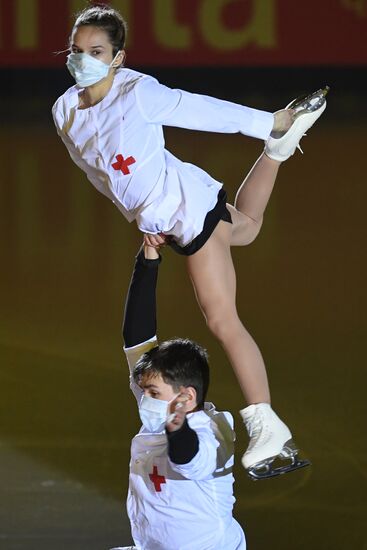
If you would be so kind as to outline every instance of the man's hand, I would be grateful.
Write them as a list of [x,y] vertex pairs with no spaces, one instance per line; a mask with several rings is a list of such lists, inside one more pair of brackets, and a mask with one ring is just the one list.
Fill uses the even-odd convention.
[[169,239],[170,238],[162,233],[158,233],[160,234],[144,234],[144,244],[151,247],[158,249],[163,246],[168,242]]
[[180,394],[170,403],[169,408],[169,412],[168,417],[166,423],[166,427],[167,431],[172,432],[179,430],[182,426],[184,422],[187,412],[187,401],[191,398],[186,392],[184,387],[180,387]]
[[159,258],[159,253],[157,248],[150,246],[149,246],[144,242],[143,246],[144,250],[144,255],[145,259],[150,260],[154,260]]

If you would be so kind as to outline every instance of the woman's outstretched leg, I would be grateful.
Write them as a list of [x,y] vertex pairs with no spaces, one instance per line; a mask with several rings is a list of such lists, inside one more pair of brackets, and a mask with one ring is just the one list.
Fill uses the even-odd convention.
[[[222,344],[231,362],[245,398],[250,405],[240,411],[250,437],[250,443],[242,459],[243,464],[253,478],[269,477],[308,465],[309,461],[300,461],[297,457],[297,451],[291,439],[291,432],[271,408],[269,391],[265,367],[260,353],[255,343],[242,324],[238,317],[235,304],[236,282],[230,251],[230,245],[244,245],[252,242],[260,230],[265,209],[272,192],[280,163],[294,153],[299,141],[307,129],[311,127],[326,107],[325,97],[327,89],[319,91],[303,100],[291,102],[294,113],[294,121],[291,127],[280,135],[271,136],[266,144],[266,154],[262,154],[239,189],[235,201],[235,206],[227,205],[231,212],[233,225],[221,221],[203,248],[187,259],[189,273],[193,283],[198,301],[210,328]],[[272,462],[276,456],[291,458],[291,464],[272,470]]]
[[281,163],[271,159],[263,153],[256,162],[238,190],[236,196],[234,206],[228,205],[232,217],[233,227],[231,245],[237,245],[241,246],[251,243],[256,237],[261,229],[264,213],[274,187],[279,168]]
[[[274,457],[281,454],[290,457],[296,454],[296,450],[291,446],[291,432],[271,408],[269,387],[264,362],[258,347],[239,319],[235,305],[236,279],[230,249],[230,245],[244,245],[252,242],[260,230],[265,210],[274,186],[280,163],[263,154],[257,161],[241,186],[236,196],[235,207],[228,205],[232,219],[232,224],[221,221],[203,248],[193,255],[187,258],[188,270],[196,293],[197,299],[210,329],[221,343],[230,361],[248,406],[240,411],[250,438],[249,445],[242,458],[242,463],[252,477],[266,477],[270,475],[266,464],[271,463]],[[300,467],[308,463],[298,461],[296,467]]]
[[193,284],[198,302],[210,329],[223,346],[230,361],[244,396],[247,403],[270,402],[270,395],[264,362],[258,347],[238,317],[235,301],[236,289],[236,278],[230,251],[230,245],[232,234],[232,225],[221,220],[214,232],[203,248],[193,255],[187,257],[188,271]]
[[221,221],[203,248],[193,255],[187,258],[188,269],[199,304],[210,329],[223,346],[230,361],[245,399],[248,404],[270,403],[270,395],[265,365],[259,348],[238,317],[236,306],[236,277],[230,250],[230,245],[243,245],[252,242],[260,230],[265,209],[273,189],[280,163],[262,154],[253,167],[237,192],[235,206],[227,205],[231,212],[232,224]]
[[256,344],[239,319],[235,305],[236,281],[230,250],[230,245],[233,225],[221,220],[207,243],[197,253],[187,257],[187,266],[195,291],[197,299],[210,329],[223,346],[230,361],[246,401],[250,405],[240,411],[250,438],[249,446],[242,459],[243,466],[251,473],[251,468],[260,464],[283,452],[286,442],[291,439],[291,433],[285,424],[279,419],[270,406],[270,397],[266,372],[261,354]]

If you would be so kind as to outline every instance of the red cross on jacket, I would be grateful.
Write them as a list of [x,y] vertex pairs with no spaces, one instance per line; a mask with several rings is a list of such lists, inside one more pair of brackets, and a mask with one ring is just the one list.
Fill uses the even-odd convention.
[[125,159],[122,154],[118,154],[117,156],[116,154],[116,162],[112,163],[112,167],[117,171],[121,170],[124,175],[126,175],[130,174],[129,165],[130,165],[136,162],[135,158],[131,156],[130,156]]
[[156,492],[161,492],[161,484],[166,483],[165,477],[158,474],[158,471],[157,466],[153,466],[153,473],[149,475],[150,480],[153,482],[155,489]]

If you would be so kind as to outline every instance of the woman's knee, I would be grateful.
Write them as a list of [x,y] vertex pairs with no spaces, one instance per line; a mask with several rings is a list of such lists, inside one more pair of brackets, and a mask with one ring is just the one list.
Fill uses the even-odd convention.
[[215,336],[219,341],[225,341],[235,333],[238,327],[241,323],[239,319],[236,311],[228,312],[226,313],[222,311],[217,313],[206,316],[206,320],[208,328]]
[[245,244],[250,244],[255,240],[259,233],[261,229],[263,221],[263,217],[259,220],[251,220],[250,228],[248,232],[248,242]]
[[245,246],[251,244],[255,240],[259,233],[262,225],[263,219],[259,220],[255,220],[248,218],[242,226],[237,229],[235,228],[232,235],[231,246]]

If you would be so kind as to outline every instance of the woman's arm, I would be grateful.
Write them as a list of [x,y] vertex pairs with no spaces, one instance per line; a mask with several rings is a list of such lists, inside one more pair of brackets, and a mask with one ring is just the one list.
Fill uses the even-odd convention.
[[274,126],[274,114],[203,95],[190,93],[182,90],[169,88],[161,84],[155,79],[151,77],[145,77],[138,82],[135,88],[136,101],[143,117],[149,122],[163,125],[174,126],[189,129],[225,133],[241,133],[256,138],[267,140]]

